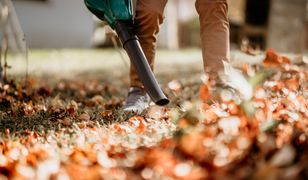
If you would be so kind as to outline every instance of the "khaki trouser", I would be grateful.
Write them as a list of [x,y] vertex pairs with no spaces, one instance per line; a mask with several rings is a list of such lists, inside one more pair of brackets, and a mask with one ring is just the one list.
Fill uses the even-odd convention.
[[[228,7],[227,0],[196,0],[195,4],[199,17],[200,25],[201,29],[202,51],[205,71],[217,72],[223,69],[223,60],[229,61],[229,24],[227,16]],[[153,66],[156,48],[156,36],[159,31],[159,27],[162,23],[164,18],[164,10],[167,0],[138,0],[137,2],[135,18],[135,22],[138,28],[136,28],[135,32],[139,39],[144,52],[152,69],[153,69]],[[131,66],[130,72],[131,86],[139,87],[143,87],[133,66]]]

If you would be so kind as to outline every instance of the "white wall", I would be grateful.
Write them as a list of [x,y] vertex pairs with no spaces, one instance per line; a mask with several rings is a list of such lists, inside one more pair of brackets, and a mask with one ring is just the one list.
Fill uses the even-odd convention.
[[[174,29],[178,24],[178,22],[175,23],[175,18],[178,18],[179,22],[184,22],[190,20],[190,19],[198,17],[198,15],[195,9],[195,1],[193,0],[177,0],[178,5],[179,6],[175,7],[179,9],[173,9],[175,5],[171,0],[169,0],[167,4],[164,12],[165,16],[164,22],[161,27],[158,39],[158,47],[164,48],[177,49],[179,45],[179,42],[176,43],[175,41],[178,41],[178,38],[173,37],[178,34],[178,29]],[[172,43],[170,45],[170,42],[174,42]],[[175,12],[170,12],[170,11],[174,11]],[[172,34],[172,36],[169,35]],[[176,13],[178,14],[173,14]]]
[[26,35],[27,42],[30,48],[78,48],[91,47],[91,43],[94,27],[93,19],[91,13],[86,8],[82,0],[48,0],[46,1],[14,1],[15,8],[22,27]]

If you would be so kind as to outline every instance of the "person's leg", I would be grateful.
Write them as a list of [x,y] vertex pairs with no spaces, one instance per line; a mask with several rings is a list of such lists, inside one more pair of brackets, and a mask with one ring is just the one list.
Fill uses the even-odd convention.
[[[164,18],[163,14],[164,10],[167,0],[138,0],[137,3],[135,15],[135,25],[136,23],[135,34],[138,36],[140,44],[151,67],[153,70],[153,66],[156,48],[156,37],[159,31],[159,27],[162,23]],[[139,87],[143,88],[143,86],[139,79],[134,67],[131,64],[130,73],[131,87]]]
[[[139,41],[147,59],[150,66],[153,69],[154,58],[156,49],[156,37],[159,31],[160,25],[163,21],[163,13],[167,0],[137,0],[136,10],[135,15],[135,33],[139,39]],[[131,112],[140,113],[146,109],[149,105],[150,100],[148,95],[146,93],[143,88],[144,88],[137,74],[135,69],[131,63],[130,74],[130,83],[131,88],[130,89],[127,97],[124,104],[123,109],[126,112]]]
[[195,6],[199,16],[201,30],[202,50],[205,71],[218,72],[223,70],[223,61],[229,61],[230,57],[229,27],[228,16],[227,18],[228,7],[227,0],[196,0]]

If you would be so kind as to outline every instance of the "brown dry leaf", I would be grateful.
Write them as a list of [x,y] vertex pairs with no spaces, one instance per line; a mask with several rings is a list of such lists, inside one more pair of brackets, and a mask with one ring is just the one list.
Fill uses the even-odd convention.
[[93,101],[95,103],[99,104],[103,103],[104,99],[102,96],[98,95],[97,95],[93,97],[92,96],[91,101]]
[[90,116],[90,115],[86,113],[82,113],[84,114],[79,115],[77,119],[80,121],[89,121],[91,117]]
[[300,84],[299,83],[299,79],[295,77],[292,78],[287,80],[286,79],[285,83],[289,90],[294,91],[296,91],[297,92],[299,88]]
[[125,129],[121,127],[121,125],[117,123],[114,123],[111,127],[115,132],[119,134],[126,135],[127,133]]
[[266,67],[275,66],[283,65],[292,63],[291,62],[290,59],[286,58],[288,57],[278,55],[273,49],[269,49],[266,53],[266,57],[263,61],[263,65]]
[[112,116],[113,112],[112,110],[107,110],[103,111],[100,113],[102,117],[108,117]]
[[50,87],[44,86],[40,88],[39,88],[37,92],[39,95],[46,97],[50,96],[52,92],[52,89]]
[[180,151],[189,156],[194,157],[195,160],[197,161],[201,161],[205,158],[208,158],[209,153],[208,151],[203,145],[204,136],[201,134],[197,132],[191,132],[193,133],[185,134],[179,139],[178,149],[179,147]]
[[272,86],[272,90],[275,91],[281,91],[285,86],[285,84],[283,82],[279,81],[280,82],[276,82],[274,86]]
[[232,101],[228,103],[227,106],[229,107],[227,107],[229,112],[231,115],[235,115],[239,113],[240,110],[238,105],[233,102],[235,101]]
[[146,157],[147,161],[148,164],[150,168],[154,168],[152,169],[157,172],[166,176],[170,176],[170,177],[174,176],[174,169],[176,166],[177,162],[171,151],[160,149],[156,148],[158,149],[152,149],[148,152]]
[[63,125],[68,126],[72,125],[72,120],[70,118],[64,117],[63,119],[59,120]]
[[206,84],[202,84],[200,87],[199,91],[200,99],[205,102],[209,100],[210,96],[210,89],[208,85]]
[[183,129],[189,127],[190,124],[188,120],[184,118],[181,118],[177,123],[177,125],[178,127]]
[[144,117],[140,116],[134,116],[132,117],[128,120],[130,124],[136,126],[136,133],[142,133],[144,132],[146,128],[146,124],[144,123],[146,123]]
[[159,144],[160,147],[166,149],[173,149],[176,145],[176,143],[174,139],[163,139]]
[[34,153],[30,153],[26,156],[26,160],[27,164],[28,164],[33,167],[36,167],[38,162],[36,161],[38,161],[37,157]]
[[34,102],[30,101],[27,103],[23,103],[22,111],[24,115],[29,115],[35,112],[34,111],[33,103]]
[[283,145],[291,143],[290,142],[292,137],[293,131],[293,127],[289,124],[279,124],[277,128],[277,133],[276,144],[278,148],[281,148]]
[[86,152],[80,149],[75,149],[72,154],[71,154],[69,158],[70,158],[70,160],[76,164],[80,165],[84,165],[86,166],[91,165],[91,161],[87,158],[86,153]]
[[204,114],[205,120],[204,122],[207,124],[215,123],[219,118],[217,114],[216,113],[213,108],[211,108],[206,110],[205,110]]
[[68,164],[65,167],[68,174],[71,179],[78,180],[99,180],[103,179],[103,175],[101,173],[101,167],[97,166],[99,165],[89,166],[84,166],[72,163]]
[[76,101],[73,100],[71,101],[70,102],[66,108],[67,112],[69,113],[71,117],[74,117],[78,109],[78,105]]
[[28,164],[33,167],[37,167],[39,162],[46,160],[49,158],[49,154],[43,149],[41,148],[39,149],[35,149],[29,152],[27,156],[26,155],[26,160],[27,164]]
[[87,123],[85,122],[81,122],[77,123],[77,126],[81,129],[83,129],[87,127]]

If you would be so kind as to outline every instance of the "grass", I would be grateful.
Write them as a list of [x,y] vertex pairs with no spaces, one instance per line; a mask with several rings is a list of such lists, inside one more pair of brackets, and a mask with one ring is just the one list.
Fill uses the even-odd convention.
[[[79,104],[75,119],[79,114],[86,113],[91,116],[91,123],[90,127],[99,124],[103,126],[107,126],[114,123],[121,123],[128,119],[130,116],[122,112],[120,107],[127,93],[129,81],[127,75],[129,70],[125,66],[118,53],[113,49],[94,50],[88,49],[63,49],[59,50],[43,49],[31,50],[29,54],[28,69],[29,76],[31,77],[28,83],[31,90],[30,97],[19,100],[15,103],[19,104],[32,102],[34,106],[43,105],[48,111],[41,111],[25,116],[20,109],[16,110],[14,116],[8,113],[2,113],[0,124],[0,128],[3,133],[7,128],[17,136],[22,135],[27,130],[39,132],[57,131],[72,126],[81,126],[79,122],[74,121],[68,126],[63,124],[61,118],[69,116],[65,113],[65,109],[73,100]],[[200,75],[203,71],[200,68],[200,52],[196,49],[187,49],[180,51],[171,51],[159,50],[157,54],[156,69],[156,75],[163,88],[167,89],[167,83],[175,79],[182,81],[185,84],[190,84],[200,82]],[[9,56],[9,63],[12,68],[8,70],[10,77],[22,83],[26,69],[26,62],[21,56]],[[49,88],[52,92],[49,97],[41,98],[36,98],[37,89],[42,88]],[[59,112],[49,112],[48,110],[56,101],[60,101],[61,106]],[[190,97],[197,93],[198,89],[198,83],[195,86],[188,86],[187,92],[192,92],[185,96]],[[103,99],[98,104],[91,102],[91,98],[98,96]],[[106,116],[101,114],[111,110],[113,114]],[[177,100],[174,99],[175,102],[168,107],[176,107]],[[170,92],[171,99],[174,98]],[[92,103],[91,106],[84,105]],[[4,106],[1,110],[5,111]],[[11,108],[9,104],[7,108]]]

